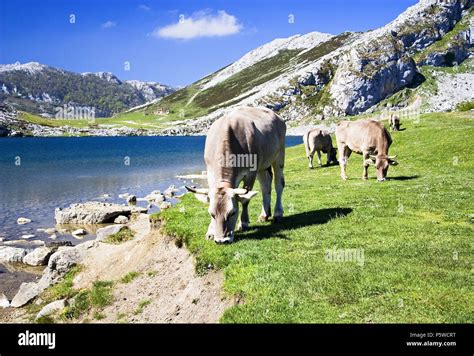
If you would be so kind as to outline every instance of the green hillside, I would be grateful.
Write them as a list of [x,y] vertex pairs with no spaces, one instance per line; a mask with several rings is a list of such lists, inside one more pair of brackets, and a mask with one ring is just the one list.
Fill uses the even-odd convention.
[[[473,301],[474,297],[472,266],[474,259],[472,240],[474,233],[473,189],[474,149],[470,143],[474,130],[474,115],[470,113],[424,114],[418,122],[402,122],[405,131],[393,133],[394,142],[390,154],[397,154],[400,165],[389,169],[387,182],[377,183],[373,169],[369,169],[369,181],[362,181],[362,157],[355,154],[350,158],[348,169],[349,181],[340,180],[338,165],[308,171],[303,145],[288,149],[285,170],[287,184],[283,195],[286,214],[283,224],[255,223],[262,203],[258,194],[250,205],[250,216],[254,229],[238,234],[235,244],[222,246],[205,240],[204,236],[209,222],[208,210],[192,196],[187,194],[177,207],[164,212],[158,217],[165,221],[164,232],[175,237],[178,244],[183,243],[196,256],[198,272],[203,273],[210,267],[224,270],[225,275],[224,292],[238,303],[225,312],[221,322],[268,323],[311,322],[320,323],[474,323]],[[325,258],[327,249],[356,249],[364,253],[363,263],[349,262],[328,262]]]

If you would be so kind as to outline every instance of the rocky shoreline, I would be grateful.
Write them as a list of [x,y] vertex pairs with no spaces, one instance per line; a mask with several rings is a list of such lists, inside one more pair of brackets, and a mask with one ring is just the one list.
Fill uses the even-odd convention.
[[[87,250],[106,240],[111,235],[119,233],[123,229],[127,229],[140,216],[148,218],[148,209],[155,206],[162,210],[170,208],[175,201],[185,193],[184,187],[178,188],[172,185],[162,192],[155,190],[141,199],[127,193],[118,196],[125,200],[126,204],[107,203],[94,201],[83,203],[73,204],[66,208],[56,208],[54,212],[56,226],[38,230],[48,234],[48,241],[34,239],[35,235],[22,236],[18,239],[6,240],[3,236],[0,242],[0,272],[17,278],[3,278],[2,289],[0,293],[0,308],[12,307],[16,308],[21,307],[37,296],[48,287],[58,282],[70,268],[79,263]],[[66,231],[79,239],[94,232],[96,238],[74,245],[69,241],[57,240],[57,233]],[[17,225],[28,225],[32,220],[23,216],[17,219]],[[146,201],[148,208],[140,207],[136,205],[137,201]],[[187,176],[181,176],[181,181]],[[45,269],[40,273],[41,267]]]

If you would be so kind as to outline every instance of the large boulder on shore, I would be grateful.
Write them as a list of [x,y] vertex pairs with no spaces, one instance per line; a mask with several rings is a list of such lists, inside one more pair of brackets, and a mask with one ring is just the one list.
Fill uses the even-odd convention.
[[120,215],[129,216],[133,213],[146,213],[147,209],[145,208],[108,203],[94,202],[89,202],[85,203],[73,204],[68,208],[63,209],[61,208],[56,208],[55,213],[55,219],[57,224],[96,224],[113,223],[116,217]]
[[56,251],[56,248],[43,246],[45,247],[40,247],[25,255],[23,259],[23,263],[33,266],[39,266],[46,265],[48,262],[49,257]]
[[11,302],[11,306],[17,308],[22,306],[28,303],[32,299],[39,295],[45,288],[38,283],[34,282],[30,282],[28,283],[22,283],[19,290]]
[[26,249],[17,247],[4,246],[0,246],[0,263],[17,262],[21,262],[28,251]]

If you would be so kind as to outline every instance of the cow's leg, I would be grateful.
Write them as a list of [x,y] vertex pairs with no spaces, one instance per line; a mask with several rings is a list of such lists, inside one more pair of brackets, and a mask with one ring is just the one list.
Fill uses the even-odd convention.
[[[247,201],[242,202],[242,212],[240,217],[240,221],[237,227],[238,232],[239,231],[243,231],[247,230],[250,224],[249,216],[248,211],[248,207],[250,200],[245,200]],[[256,172],[251,172],[244,181],[244,187],[250,191],[251,190],[252,190],[255,182],[256,176]]]
[[318,161],[318,166],[320,167],[322,166],[321,157],[321,151],[317,150],[316,153],[317,151]]
[[327,153],[327,157],[326,166],[329,166],[331,162],[332,150],[333,149],[329,149]]
[[369,152],[363,152],[363,168],[364,166],[363,175],[362,179],[365,180],[369,179],[368,178],[368,169],[369,165],[370,164],[366,163],[369,158],[370,160]]
[[270,167],[265,170],[258,172],[257,177],[259,181],[262,193],[262,199],[263,203],[262,207],[262,211],[258,219],[260,221],[268,221],[271,215],[271,195],[272,181],[273,175]]
[[282,201],[282,195],[285,184],[284,175],[285,146],[283,147],[280,152],[279,156],[273,164],[274,176],[276,195],[276,200],[274,212],[274,218],[273,220],[276,224],[282,220],[284,211]]
[[308,156],[309,164],[309,168],[312,169],[314,168],[313,163],[314,151],[312,154],[311,152]]
[[341,173],[341,177],[343,180],[347,180],[346,169],[346,167],[347,163],[352,151],[350,150],[348,146],[344,145],[340,144],[342,145],[338,145],[339,154],[340,160]]

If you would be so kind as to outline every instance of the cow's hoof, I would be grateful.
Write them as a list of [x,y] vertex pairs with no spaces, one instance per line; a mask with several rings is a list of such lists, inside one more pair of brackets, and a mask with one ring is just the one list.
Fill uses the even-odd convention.
[[383,182],[387,180],[384,178],[382,179],[377,179],[378,182]]
[[342,180],[347,181],[348,179],[348,177],[346,176],[341,176]]
[[366,176],[362,177],[362,179],[366,181],[367,179],[368,181],[368,177],[364,177]]
[[311,166],[310,165],[309,169],[312,170],[315,168]]
[[243,232],[248,230],[249,228],[249,223],[240,223],[237,228],[237,231],[239,231]]
[[262,215],[258,217],[258,221],[261,222],[266,222],[270,219],[268,218],[270,217]]
[[276,224],[279,223],[281,223],[283,219],[283,216],[275,216],[274,215],[273,220],[272,222]]
[[214,240],[216,244],[229,244],[233,242],[233,236],[229,236],[231,237],[215,238]]

